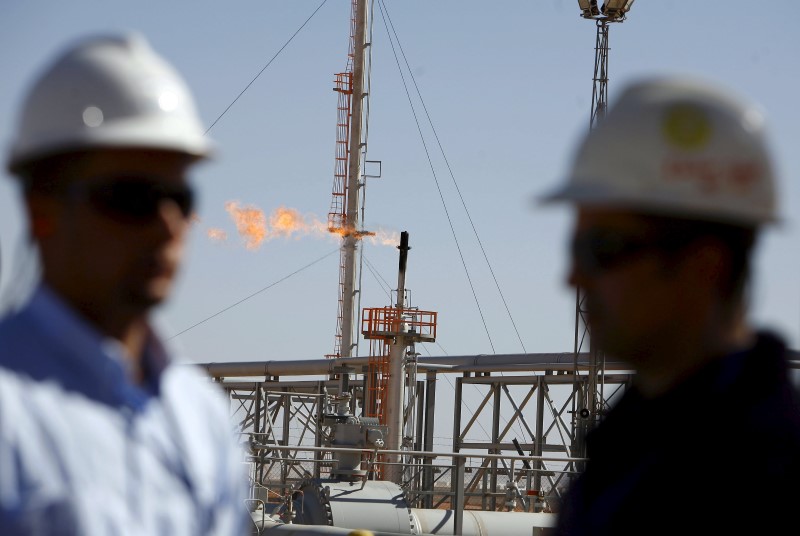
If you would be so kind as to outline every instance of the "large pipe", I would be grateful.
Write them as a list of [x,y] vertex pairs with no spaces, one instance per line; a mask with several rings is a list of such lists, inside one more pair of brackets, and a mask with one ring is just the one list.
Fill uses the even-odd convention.
[[[543,530],[554,526],[555,520],[554,514],[545,514],[510,512],[493,512],[466,510],[462,536],[536,536],[544,534]],[[268,518],[263,521],[254,519],[259,535],[299,536],[408,536],[405,534],[370,530],[370,528],[356,529],[323,525],[309,525],[276,523]],[[411,509],[418,527],[417,536],[444,535],[454,535],[452,510],[432,510]]]
[[[387,448],[391,450],[400,450],[402,445],[402,438],[404,430],[404,390],[406,370],[406,350],[408,342],[403,334],[405,330],[403,323],[403,312],[406,305],[405,300],[405,280],[408,249],[409,233],[404,230],[401,234],[399,260],[397,293],[395,309],[399,321],[395,327],[396,332],[394,340],[390,346],[388,393],[386,399]],[[399,461],[399,457],[394,455],[387,458],[390,464],[387,468],[386,479],[399,484],[403,473],[400,468],[393,464]]]
[[373,531],[366,529],[357,529],[345,528],[323,525],[310,525],[294,524],[272,523],[266,521],[262,523],[256,519],[255,524],[257,530],[257,534],[264,535],[297,536],[408,536],[404,534],[377,531]]
[[[548,513],[505,512],[474,510],[463,510],[463,522],[460,534],[464,536],[528,536],[540,534],[546,529],[554,527],[556,522],[556,514]],[[452,510],[410,508],[417,529],[421,534],[450,535],[455,535],[454,514]]]
[[[471,510],[465,510],[461,536],[536,536],[543,533],[543,529],[555,527],[556,514],[516,512],[498,512]],[[264,521],[254,520],[260,534],[296,536],[408,536],[408,533],[396,533],[370,530],[368,524],[359,529],[320,525],[286,524],[273,522],[267,517]],[[453,510],[419,509],[412,508],[411,511],[417,531],[417,536],[455,536]]]
[[457,516],[455,510],[408,508],[402,498],[402,493],[399,487],[387,481],[367,481],[367,490],[351,482],[324,481],[317,485],[306,486],[300,503],[294,503],[300,521],[285,525],[277,514],[269,514],[263,509],[250,513],[259,534],[289,534],[295,536],[328,535],[349,535],[354,531],[365,531],[375,536],[394,536],[415,534],[419,536],[528,536],[542,534],[544,530],[555,527],[557,514],[547,513],[509,512],[462,510],[462,523],[456,523]]

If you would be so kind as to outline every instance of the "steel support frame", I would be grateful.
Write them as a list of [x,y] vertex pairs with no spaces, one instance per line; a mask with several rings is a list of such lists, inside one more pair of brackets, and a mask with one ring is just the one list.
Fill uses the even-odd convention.
[[[272,444],[274,448],[252,458],[251,480],[254,486],[266,487],[274,498],[288,493],[292,483],[306,475],[300,460],[292,460],[292,454],[285,447],[299,445],[312,445],[318,447],[325,445],[330,431],[323,425],[322,418],[326,410],[324,406],[324,392],[335,393],[338,386],[337,381],[300,381],[282,382],[278,377],[260,382],[230,382],[221,384],[229,396],[232,420],[236,424],[239,433],[261,444]],[[312,474],[318,478],[325,461],[325,453],[315,453]],[[352,382],[351,386],[361,390],[360,382]],[[269,476],[277,470],[280,476],[276,479]]]
[[[505,371],[489,372],[475,360],[480,371],[464,373],[445,366],[441,369],[425,366],[425,381],[417,380],[418,392],[413,409],[406,407],[406,413],[414,413],[419,420],[414,428],[413,444],[429,452],[433,451],[436,420],[443,417],[436,414],[436,386],[443,374],[457,375],[453,427],[453,452],[519,455],[519,449],[532,455],[569,454],[574,431],[570,414],[576,392],[570,386],[578,385],[583,393],[592,385],[583,361],[580,373],[535,366],[528,374]],[[286,494],[293,483],[305,476],[326,477],[330,467],[330,454],[323,450],[315,452],[313,459],[293,459],[288,447],[307,445],[326,447],[330,431],[323,424],[326,394],[338,394],[339,382],[328,379],[286,381],[276,376],[266,376],[263,381],[238,381],[230,376],[217,381],[229,394],[234,421],[241,432],[261,444],[275,445],[272,449],[259,451],[260,456],[253,456],[253,483],[270,489],[269,499],[277,499]],[[467,508],[478,506],[473,502],[478,496],[488,509],[502,509],[504,490],[500,484],[509,474],[527,490],[536,490],[537,494],[526,501],[526,510],[547,511],[551,502],[558,499],[564,473],[548,471],[541,461],[534,461],[530,469],[494,460],[485,460],[478,466],[465,468],[468,480],[463,491]],[[429,458],[411,457],[408,467],[410,476],[403,485],[419,507],[440,507],[444,498],[431,492],[455,475],[456,467],[444,468]],[[606,371],[603,380],[611,394],[618,392],[630,380],[630,372],[622,371],[610,374]],[[475,430],[481,420],[490,424],[489,440],[468,440],[468,433]],[[464,405],[464,386],[469,386],[471,400],[480,400],[476,410]],[[359,400],[363,399],[363,379],[349,381]],[[602,398],[599,404],[602,411],[610,402]],[[479,389],[478,397],[474,397],[473,389]]]
[[[456,379],[456,398],[454,411],[453,452],[469,452],[484,451],[488,454],[518,454],[518,448],[533,455],[539,455],[556,453],[567,457],[571,455],[574,424],[570,409],[576,394],[591,389],[592,378],[587,374],[545,374],[508,376],[466,375]],[[513,474],[515,482],[526,481],[526,489],[533,489],[536,493],[527,508],[543,512],[548,502],[558,499],[563,482],[539,462],[528,470],[508,466],[498,467],[497,460],[492,459],[475,468],[465,485],[467,496],[481,496],[481,508],[499,510],[504,504],[496,499],[504,495],[499,486],[500,477]],[[482,420],[491,422],[491,436],[488,441],[471,441],[466,437]],[[476,409],[469,412],[464,404],[464,388],[469,385],[479,391],[481,401]],[[611,392],[616,393],[631,379],[629,374],[616,374],[605,378],[605,383],[619,387]],[[567,396],[567,400],[558,400],[552,396],[554,385]],[[508,438],[515,429],[523,435],[519,440]],[[611,401],[602,399],[600,407],[607,407]],[[570,385],[579,385],[579,390],[570,389]],[[566,462],[565,468],[575,470]],[[530,414],[534,417],[533,422],[528,421]],[[506,422],[501,424],[501,413]]]

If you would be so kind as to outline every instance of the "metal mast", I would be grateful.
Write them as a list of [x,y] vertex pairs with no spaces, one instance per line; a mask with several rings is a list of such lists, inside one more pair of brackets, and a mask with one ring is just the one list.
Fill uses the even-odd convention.
[[328,231],[342,235],[340,258],[339,301],[335,350],[327,357],[350,357],[354,346],[353,342],[357,272],[357,253],[359,241],[367,233],[359,228],[359,209],[360,189],[362,185],[362,167],[366,150],[366,141],[362,138],[365,127],[364,106],[368,95],[367,88],[367,30],[370,13],[371,0],[351,0],[350,46],[346,71],[336,75],[334,90],[340,93],[338,110],[336,160],[332,203],[328,219]]
[[[574,436],[572,457],[586,457],[585,436],[601,417],[604,403],[603,391],[604,355],[591,345],[590,328],[586,320],[587,312],[584,307],[585,293],[579,286],[576,290],[576,318],[574,352],[575,382],[573,388],[573,424]],[[608,45],[609,23],[624,21],[632,5],[635,0],[610,0],[598,8],[596,0],[578,0],[582,17],[596,21],[596,36],[592,102],[589,129],[593,129],[604,117],[607,109],[609,44]],[[583,350],[583,345],[588,337],[590,361],[584,368],[588,373],[584,376],[579,375],[578,357]]]

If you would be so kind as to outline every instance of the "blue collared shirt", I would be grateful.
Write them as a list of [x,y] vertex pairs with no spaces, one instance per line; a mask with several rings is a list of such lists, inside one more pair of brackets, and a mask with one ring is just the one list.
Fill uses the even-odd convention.
[[0,322],[0,534],[129,535],[238,535],[247,533],[246,485],[243,454],[236,444],[225,397],[207,378],[191,367],[171,363],[156,336],[151,335],[144,358],[145,382],[138,384],[132,381],[122,345],[101,335],[45,287],[39,287],[26,307]]

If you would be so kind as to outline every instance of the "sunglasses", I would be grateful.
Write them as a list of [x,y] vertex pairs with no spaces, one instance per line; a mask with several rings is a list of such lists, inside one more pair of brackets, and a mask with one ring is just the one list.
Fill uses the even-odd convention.
[[67,188],[66,193],[71,198],[86,202],[98,212],[118,221],[133,223],[147,223],[156,218],[160,213],[162,202],[169,201],[176,205],[185,219],[191,215],[194,206],[195,196],[193,189],[185,184],[167,184],[162,180],[150,177],[134,176],[115,176],[90,181],[74,183]]
[[606,230],[591,230],[578,233],[573,237],[570,250],[575,267],[581,272],[587,274],[598,274],[615,269],[644,253],[654,251],[665,251],[674,249],[681,244],[664,236],[627,236],[619,233]]

